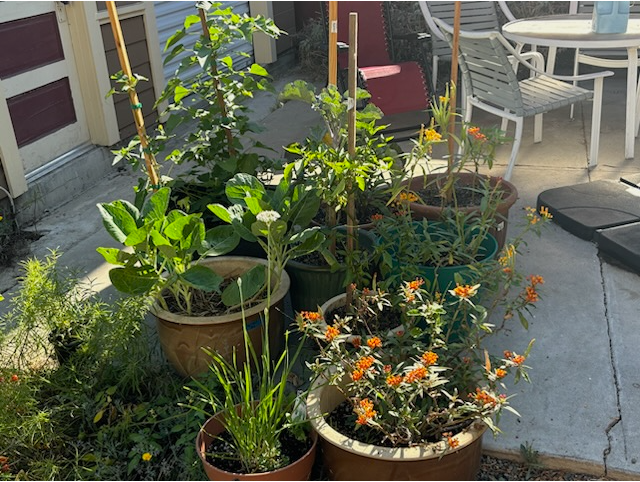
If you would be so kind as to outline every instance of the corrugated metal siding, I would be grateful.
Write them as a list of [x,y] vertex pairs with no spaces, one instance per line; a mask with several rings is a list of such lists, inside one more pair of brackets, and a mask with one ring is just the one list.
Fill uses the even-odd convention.
[[[183,27],[184,20],[188,15],[197,14],[195,2],[177,1],[158,1],[154,3],[161,51],[164,59],[165,55],[164,49],[166,42],[175,32]],[[240,69],[253,62],[253,48],[251,43],[244,41],[237,41],[232,44],[230,49],[235,68]],[[174,76],[175,71],[184,57],[184,52],[163,67],[166,81]],[[229,1],[223,3],[223,7],[231,6],[236,14],[249,13],[249,4],[245,1]],[[190,46],[194,45],[198,37],[196,34],[182,40]],[[197,66],[184,74],[186,78],[191,78],[198,70]],[[250,57],[242,56],[241,52],[248,53]],[[193,26],[191,30],[196,33],[197,27]]]

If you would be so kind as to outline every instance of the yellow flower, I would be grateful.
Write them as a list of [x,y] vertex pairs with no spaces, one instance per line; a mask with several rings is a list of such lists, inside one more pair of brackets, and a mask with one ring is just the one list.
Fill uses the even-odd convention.
[[470,285],[459,285],[458,283],[455,289],[449,291],[451,294],[460,298],[468,298],[472,297],[476,294],[478,289],[480,285],[478,284],[472,286]]
[[144,452],[146,453],[142,454],[142,460],[147,462],[151,460],[152,458],[152,454],[148,452]]
[[425,130],[424,134],[427,141],[438,141],[442,139],[442,135],[432,128],[430,128]]
[[541,216],[547,219],[552,219],[553,216],[549,213],[549,211],[547,207],[541,206],[539,211]]

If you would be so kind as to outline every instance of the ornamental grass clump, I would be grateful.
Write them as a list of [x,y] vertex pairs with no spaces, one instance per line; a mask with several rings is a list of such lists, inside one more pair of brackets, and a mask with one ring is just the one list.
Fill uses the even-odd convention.
[[[445,446],[455,450],[458,441],[453,437],[476,421],[482,421],[495,433],[499,432],[497,424],[504,409],[518,414],[511,406],[505,382],[508,377],[528,379],[526,361],[534,341],[523,347],[512,347],[500,354],[492,354],[483,346],[486,339],[498,330],[489,320],[487,309],[476,301],[481,285],[456,285],[445,299],[424,289],[422,280],[405,281],[394,293],[365,289],[354,293],[364,308],[353,313],[324,320],[324,313],[301,312],[297,319],[300,330],[317,341],[320,349],[318,357],[308,365],[320,379],[337,387],[345,395],[345,404],[329,415],[327,422],[344,435],[362,442],[381,446],[404,447],[443,441]],[[538,289],[543,280],[535,275],[517,296],[513,306],[520,311],[538,300]],[[401,311],[400,324],[390,329],[372,330],[371,319],[392,305]]]

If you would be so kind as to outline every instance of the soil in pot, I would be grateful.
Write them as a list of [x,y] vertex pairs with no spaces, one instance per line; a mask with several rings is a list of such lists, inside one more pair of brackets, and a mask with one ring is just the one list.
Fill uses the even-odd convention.
[[[243,473],[244,468],[240,462],[235,458],[236,454],[233,445],[232,437],[227,432],[223,432],[212,440],[206,449],[206,458],[207,462],[216,467],[225,471],[235,473]],[[312,442],[310,438],[301,441],[288,431],[283,431],[279,438],[283,460],[288,460],[288,465],[302,458],[311,448]],[[211,456],[215,454],[218,456]]]

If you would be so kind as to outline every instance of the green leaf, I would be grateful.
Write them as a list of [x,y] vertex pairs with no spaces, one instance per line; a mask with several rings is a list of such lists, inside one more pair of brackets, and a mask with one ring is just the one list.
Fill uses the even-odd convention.
[[169,204],[169,200],[171,191],[170,188],[164,187],[154,193],[143,206],[141,214],[145,221],[155,221],[164,217]]
[[[242,289],[242,299],[246,300],[253,296],[264,286],[266,278],[266,267],[263,265],[257,265],[249,270],[240,277]],[[222,301],[227,306],[233,306],[241,304],[240,289],[236,280],[226,287],[222,294]]]
[[200,17],[197,15],[189,15],[185,18],[184,23],[184,27],[185,29],[189,29],[193,24],[200,22]]
[[237,247],[240,240],[240,237],[232,225],[225,225],[215,227],[207,231],[203,245],[203,248],[207,251],[200,252],[201,256],[220,256],[228,253]]
[[238,173],[226,183],[225,192],[229,200],[235,204],[245,204],[245,198],[250,197],[261,199],[265,196],[266,191],[263,185],[256,177],[249,174],[242,173]]
[[217,204],[211,204],[207,206],[209,210],[213,212],[218,218],[227,223],[231,223],[231,215],[228,209],[220,204],[216,203]]
[[150,225],[146,225],[137,229],[131,233],[127,237],[124,242],[125,246],[134,246],[138,245],[147,241],[147,236],[149,233]]
[[116,202],[97,204],[98,208],[103,220],[103,224],[108,233],[118,242],[124,243],[128,235],[138,228],[136,220],[132,214],[138,212],[136,208],[125,201],[114,201]]
[[220,59],[221,64],[222,63],[229,69],[231,70],[233,67],[233,60],[231,56],[226,56]]
[[122,250],[115,248],[100,247],[95,250],[101,254],[107,263],[112,264],[119,265],[123,265],[126,263],[121,259],[121,254]]
[[173,240],[179,240],[183,239],[185,228],[189,225],[192,220],[194,216],[182,213],[178,213],[176,219],[167,226],[164,230],[164,235]]
[[522,312],[518,311],[518,314],[521,325],[527,330],[528,330],[528,321]]
[[185,96],[189,95],[191,91],[180,85],[178,86],[177,86],[174,92],[174,101],[175,103],[179,103]]
[[193,287],[207,292],[218,291],[221,283],[224,281],[224,278],[205,266],[201,265],[193,265],[179,277],[188,284]]
[[266,69],[263,67],[255,63],[251,65],[249,72],[254,75],[263,76],[267,76],[269,75]]
[[164,51],[166,52],[170,47],[180,41],[186,34],[187,33],[183,30],[178,30],[177,32],[170,37],[167,41],[165,45]]
[[104,414],[104,410],[99,410],[94,417],[93,422],[95,424],[97,424],[102,418]]
[[159,281],[159,274],[149,269],[138,267],[126,267],[122,268],[114,268],[109,271],[109,277],[113,285],[117,290],[130,295],[141,295],[149,293],[156,285]]

